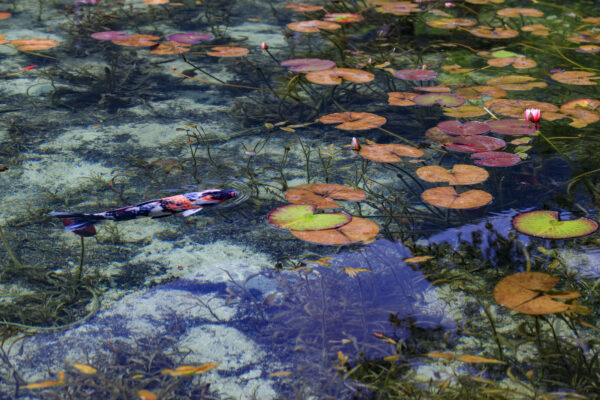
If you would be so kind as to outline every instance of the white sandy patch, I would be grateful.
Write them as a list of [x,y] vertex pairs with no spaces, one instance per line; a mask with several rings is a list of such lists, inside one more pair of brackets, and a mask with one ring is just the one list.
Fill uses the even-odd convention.
[[20,184],[29,186],[36,185],[47,187],[64,186],[80,186],[86,182],[90,176],[101,174],[110,174],[112,170],[98,163],[93,163],[85,161],[71,154],[54,154],[50,156],[40,155],[32,156],[22,164],[23,173],[19,179]]

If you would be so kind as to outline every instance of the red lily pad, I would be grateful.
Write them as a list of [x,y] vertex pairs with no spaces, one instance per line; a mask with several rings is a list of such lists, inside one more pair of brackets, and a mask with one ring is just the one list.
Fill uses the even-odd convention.
[[231,46],[216,46],[211,48],[211,51],[205,53],[208,55],[216,57],[234,57],[243,56],[249,53],[249,51],[247,48]]
[[449,149],[462,152],[468,152],[472,153],[479,152],[495,151],[504,148],[506,144],[503,140],[494,137],[486,136],[480,136],[477,135],[473,136],[461,136],[455,137],[451,143],[445,144],[445,146]]
[[355,83],[364,83],[372,81],[375,77],[372,73],[358,69],[346,68],[336,68],[338,67],[329,69],[310,72],[306,74],[306,79],[311,82],[324,85],[336,85],[340,84],[345,80]]
[[317,11],[324,10],[324,7],[322,6],[306,3],[295,3],[291,4],[288,4],[283,7],[287,8],[292,9],[299,12],[313,12]]
[[420,69],[406,69],[402,70],[394,71],[394,77],[405,80],[416,81],[434,80],[437,76],[437,72],[432,70]]
[[213,39],[213,36],[209,34],[197,33],[176,33],[168,36],[167,39],[170,41],[185,44],[195,44],[199,43],[204,40],[209,40]]
[[538,210],[519,214],[513,220],[513,226],[520,232],[529,235],[537,237],[553,239],[560,239],[575,238],[585,236],[595,232],[598,228],[598,222],[587,218],[580,218],[572,220],[559,220],[559,216],[558,212],[549,210]]
[[464,124],[463,124],[458,121],[444,121],[437,125],[438,129],[447,134],[458,136],[464,136],[481,135],[490,132],[490,127],[487,123],[476,121],[470,121]]
[[319,121],[326,124],[341,123],[335,127],[344,130],[366,130],[380,127],[386,123],[386,118],[375,114],[364,112],[343,112],[341,113],[335,113],[326,115],[320,118]]
[[287,24],[288,28],[293,31],[305,33],[314,33],[318,32],[322,29],[332,31],[341,28],[341,25],[334,22],[330,22],[318,20],[310,20],[306,21],[302,21],[294,22]]
[[299,205],[293,204],[279,207],[269,213],[267,219],[270,224],[282,228],[291,230],[314,231],[312,230],[333,229],[338,228],[346,224],[351,221],[352,217],[348,214],[344,212],[332,213],[326,213],[314,214],[318,206],[312,205]]
[[530,121],[514,119],[501,119],[499,120],[495,120],[488,122],[488,126],[489,125],[492,132],[500,134],[509,135],[534,135],[537,130],[536,125]]
[[488,167],[503,167],[515,165],[520,163],[521,159],[518,155],[510,153],[504,152],[490,151],[488,152],[477,152],[472,154],[471,158],[475,159],[475,164],[476,164]]
[[91,34],[91,37],[98,40],[121,40],[126,39],[130,37],[130,35],[123,31],[101,31],[103,32],[98,32]]
[[431,106],[437,104],[443,107],[457,107],[461,106],[465,103],[465,99],[457,95],[445,93],[430,93],[426,94],[420,95],[413,100],[416,104],[424,106]]
[[327,70],[336,67],[335,62],[330,60],[325,60],[317,58],[304,58],[300,59],[295,59],[285,60],[279,64],[286,67],[291,71],[305,73],[317,71]]

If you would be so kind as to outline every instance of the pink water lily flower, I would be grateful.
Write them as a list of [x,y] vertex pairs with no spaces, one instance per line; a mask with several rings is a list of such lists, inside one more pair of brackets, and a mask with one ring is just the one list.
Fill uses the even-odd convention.
[[351,145],[350,146],[352,150],[356,151],[360,151],[361,147],[358,142],[356,138],[357,137],[353,137],[351,141]]
[[531,122],[538,123],[541,117],[541,113],[540,109],[526,109],[525,112],[525,118],[526,120]]

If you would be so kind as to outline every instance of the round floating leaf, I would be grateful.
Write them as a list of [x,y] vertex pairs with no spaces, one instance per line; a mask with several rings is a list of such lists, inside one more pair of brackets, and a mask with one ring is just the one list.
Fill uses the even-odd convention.
[[487,26],[481,26],[476,28],[470,29],[469,32],[475,36],[492,39],[502,39],[513,38],[518,36],[518,32],[512,29],[508,28],[491,28]]
[[499,114],[515,118],[522,118],[526,109],[539,109],[542,113],[542,118],[547,119],[549,113],[553,113],[559,110],[555,105],[549,103],[526,100],[510,99],[495,99],[484,102],[484,106]]
[[429,93],[427,94],[419,95],[413,100],[416,104],[424,106],[431,106],[437,104],[443,107],[460,107],[465,103],[465,99],[457,95],[445,93]]
[[373,80],[374,76],[372,73],[358,69],[346,68],[333,68],[331,69],[306,73],[306,79],[314,83],[326,85],[334,85],[341,84],[343,80],[346,80],[355,83],[365,83]]
[[350,23],[359,22],[365,19],[361,14],[347,13],[327,13],[323,19],[324,21],[340,23]]
[[505,147],[506,143],[502,140],[494,137],[486,136],[459,136],[453,138],[452,142],[445,145],[448,149],[463,152],[483,152],[499,150]]
[[436,93],[450,93],[451,89],[447,86],[441,85],[436,85],[438,86],[415,87],[411,88],[415,91],[423,92]]
[[522,57],[505,57],[503,58],[497,58],[491,59],[487,61],[488,65],[498,67],[504,67],[510,65],[517,69],[523,69],[532,68],[538,65],[534,60],[528,58]]
[[123,31],[101,31],[103,32],[98,32],[91,34],[91,37],[98,40],[122,40],[126,39],[130,37],[130,35]]
[[412,146],[397,144],[373,144],[371,145],[365,145],[360,149],[359,154],[363,157],[374,161],[390,163],[401,162],[403,157],[408,157],[417,158],[423,156],[423,151]]
[[436,144],[442,146],[453,142],[455,138],[452,136],[446,134],[436,127],[432,127],[425,132],[426,137]]
[[577,51],[575,52],[590,54],[596,54],[600,53],[600,46],[592,45],[583,45],[574,50]]
[[330,22],[318,20],[309,20],[305,21],[294,22],[287,24],[288,28],[293,31],[305,33],[312,33],[319,32],[321,29],[326,30],[338,30],[342,26],[334,22]]
[[513,220],[513,225],[519,232],[538,237],[554,239],[561,239],[581,237],[592,233],[596,231],[598,227],[597,222],[583,217],[578,219],[563,221],[559,220],[559,215],[557,211],[543,210],[538,210],[524,213],[517,215]]
[[531,25],[528,25],[521,27],[521,30],[526,32],[530,32],[534,35],[539,36],[548,36],[550,31],[550,28],[540,24],[535,24]]
[[313,12],[317,11],[324,10],[324,8],[325,7],[307,3],[292,3],[294,4],[289,4],[285,5],[285,9],[286,8],[292,9],[299,12]]
[[160,55],[172,55],[184,53],[190,51],[189,45],[184,44],[175,42],[168,41],[159,44],[151,49],[150,52],[151,54]]
[[510,119],[502,119],[500,120],[493,120],[488,123],[490,128],[492,132],[500,134],[509,135],[534,135],[537,130],[535,124],[529,121],[524,120]]
[[570,101],[563,104],[560,108],[561,112],[568,113],[577,110],[582,110],[593,111],[600,110],[600,100],[584,98],[585,99],[579,99]]
[[597,76],[596,73],[587,71],[565,71],[550,75],[551,78],[559,82],[567,84],[576,85],[595,85],[598,84],[590,79],[600,79],[600,76]]
[[411,106],[415,105],[413,99],[419,95],[415,93],[405,92],[388,92],[388,102],[390,105],[403,106]]
[[475,159],[475,164],[476,164],[488,167],[503,167],[515,165],[519,163],[521,159],[518,155],[510,153],[502,152],[491,151],[489,152],[477,152],[472,154],[471,158]]
[[314,243],[328,245],[344,245],[359,242],[369,241],[375,238],[379,232],[379,228],[377,224],[369,220],[353,216],[350,222],[336,229],[331,229],[312,231],[304,231],[294,230],[290,232],[300,239]]
[[468,27],[473,26],[477,23],[475,21],[467,19],[455,18],[441,18],[439,19],[427,20],[427,25],[435,28],[442,29],[454,29],[458,27]]
[[500,50],[492,53],[491,52],[492,57],[497,58],[504,58],[517,57],[521,57],[523,56],[516,53],[504,50]]
[[469,190],[460,194],[457,193],[453,187],[439,187],[426,190],[422,194],[422,198],[425,202],[438,207],[454,209],[471,209],[480,207],[489,204],[492,200],[492,195],[482,190]]
[[482,168],[470,165],[456,164],[450,171],[440,166],[427,166],[419,168],[416,172],[420,179],[433,183],[442,182],[446,182],[450,185],[471,185],[483,182],[489,177],[488,172]]
[[325,214],[313,214],[317,207],[313,205],[298,205],[292,204],[279,207],[269,213],[267,218],[269,223],[281,228],[293,230],[308,230],[312,231],[317,230],[337,228],[346,224],[353,218],[344,212]]
[[10,44],[16,46],[17,50],[26,51],[44,50],[52,48],[58,46],[58,42],[54,40],[48,39],[43,39],[32,38],[28,39],[20,39],[11,41]]
[[330,60],[325,60],[317,58],[305,58],[301,59],[293,59],[282,61],[280,65],[288,67],[290,71],[306,73],[310,72],[326,70],[336,67],[335,62]]
[[292,203],[297,204],[307,204],[314,205],[319,209],[337,208],[341,206],[332,199],[359,201],[363,200],[367,197],[362,190],[354,189],[347,186],[335,184],[326,184],[318,183],[316,184],[307,184],[298,186],[288,190],[285,193],[286,198]]
[[234,57],[243,56],[249,53],[249,51],[247,48],[230,46],[216,46],[211,48],[211,51],[205,53],[208,55],[218,57]]
[[375,114],[363,112],[343,112],[341,113],[335,113],[324,116],[320,118],[320,122],[327,124],[340,123],[336,128],[344,130],[366,130],[379,127],[386,123],[386,118]]
[[170,41],[185,44],[195,44],[199,43],[204,40],[209,40],[213,39],[213,36],[209,34],[197,33],[191,33],[176,33],[168,36],[167,39]]
[[135,35],[131,35],[123,39],[112,40],[112,43],[123,46],[134,47],[148,47],[153,46],[157,44],[156,40],[161,39],[158,36],[141,34],[137,34]]
[[490,131],[490,127],[487,123],[476,121],[470,121],[464,124],[463,124],[458,121],[444,121],[437,125],[438,129],[447,134],[458,136],[466,136],[479,135],[487,133]]
[[506,17],[517,17],[522,16],[537,17],[541,17],[544,15],[542,11],[532,8],[505,8],[497,11],[498,15]]
[[520,75],[509,75],[490,79],[486,83],[489,85],[501,88],[501,89],[519,91],[530,90],[534,88],[543,88],[547,87],[547,83],[543,82],[536,81],[536,79],[530,76]]
[[432,80],[437,77],[437,72],[432,70],[420,69],[406,69],[402,70],[394,71],[394,77],[405,80],[414,81],[419,81]]
[[149,5],[157,5],[168,4],[169,2],[169,0],[142,0],[143,3]]
[[467,99],[478,99],[482,97],[482,96],[486,96],[494,98],[499,98],[504,97],[508,94],[504,90],[496,87],[490,86],[475,86],[473,87],[460,88],[456,89],[454,93],[463,97]]
[[507,276],[498,283],[494,289],[494,298],[500,304],[506,307],[524,314],[533,315],[540,315],[563,312],[575,307],[570,305],[553,300],[556,299],[572,299],[580,297],[579,293],[575,291],[551,292],[552,288],[558,283],[559,279],[548,274],[537,272],[522,272]]
[[455,108],[444,108],[444,115],[449,117],[460,118],[472,118],[488,114],[482,107],[466,105]]
[[382,4],[375,9],[379,12],[385,13],[389,13],[400,16],[408,15],[412,12],[419,12],[418,4],[413,3],[409,1],[400,1],[396,2],[389,2]]

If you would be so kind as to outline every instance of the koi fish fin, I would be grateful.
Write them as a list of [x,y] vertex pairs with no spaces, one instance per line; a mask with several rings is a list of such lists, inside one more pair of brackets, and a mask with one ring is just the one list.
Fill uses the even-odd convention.
[[198,208],[190,209],[183,211],[182,215],[185,217],[191,216],[192,215],[202,210],[203,208],[204,207],[200,207]]
[[65,226],[65,230],[74,232],[80,234],[92,236],[96,233],[93,225],[104,218],[90,214],[77,213],[55,212],[50,212],[51,215],[62,219],[63,225]]

